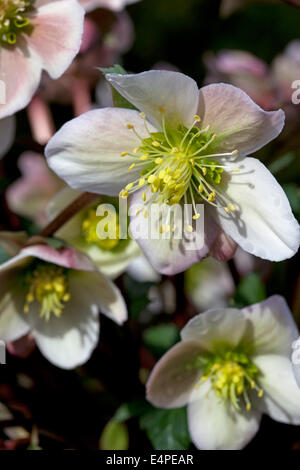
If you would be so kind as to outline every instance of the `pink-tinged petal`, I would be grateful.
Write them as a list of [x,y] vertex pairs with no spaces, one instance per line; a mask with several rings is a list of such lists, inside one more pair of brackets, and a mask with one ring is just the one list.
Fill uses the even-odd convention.
[[31,257],[40,259],[49,263],[57,264],[57,265],[76,270],[91,271],[95,271],[95,266],[91,260],[87,256],[71,247],[67,247],[55,248],[51,246],[47,245],[39,244],[41,245],[35,245],[29,246],[23,249],[20,253],[21,256],[26,257]]
[[242,311],[245,316],[252,324],[245,334],[244,341],[252,345],[257,355],[268,354],[274,354],[290,356],[292,343],[296,340],[299,334],[297,327],[290,310],[284,298],[276,295],[271,297],[264,301],[245,308]]
[[10,256],[15,256],[23,247],[28,239],[28,236],[26,232],[15,232],[1,231],[0,234],[0,244],[4,249]]
[[[167,210],[164,212],[163,219],[159,220],[157,205],[145,209],[148,213],[148,217],[144,217],[143,210],[139,211],[144,205],[142,198],[142,190],[133,194],[130,205],[130,230],[132,236],[140,246],[145,255],[149,260],[155,269],[162,274],[171,275],[181,272],[199,261],[209,254],[210,248],[213,247],[220,233],[220,229],[204,206],[201,217],[196,222],[184,215],[184,211],[183,206],[177,210],[174,206],[165,206]],[[161,225],[170,224],[169,218],[172,213],[174,214],[174,219],[170,226],[170,231],[159,235],[159,228]],[[186,226],[191,224],[194,228],[193,234],[186,231]],[[175,226],[175,233],[172,231]],[[201,205],[199,209],[201,212]]]
[[[130,228],[131,235],[139,245],[146,256],[157,271],[163,274],[172,275],[183,271],[200,260],[208,254],[210,244],[212,244],[219,232],[217,227],[214,222],[200,217],[197,221],[197,230],[196,223],[192,221],[195,228],[194,233],[188,233],[185,229],[185,225],[189,225],[183,220],[183,210],[177,210],[174,205],[169,207],[174,215],[174,219],[167,233],[159,233],[159,227],[162,225],[168,225],[170,216],[168,210],[160,220],[158,211],[156,211],[157,205],[149,206],[147,218],[144,216],[142,196],[142,191],[134,193],[131,201],[130,212],[131,217]],[[176,229],[175,233],[171,230],[174,225]]]
[[55,1],[44,5],[38,8],[36,13],[32,19],[33,30],[28,39],[28,45],[29,49],[39,56],[42,68],[46,70],[52,78],[58,78],[69,66],[79,50],[82,36],[83,28],[84,10],[76,0],[64,0],[62,1]]
[[46,223],[45,209],[51,198],[65,185],[63,181],[58,178],[48,167],[45,158],[38,154],[31,152],[25,152],[20,157],[18,163],[22,176],[11,185],[9,187],[6,192],[7,203],[11,210],[18,214],[29,218],[36,221],[38,224],[42,225]]
[[53,364],[64,369],[71,369],[85,363],[90,357],[98,342],[99,334],[99,318],[98,307],[90,297],[90,293],[85,291],[82,285],[83,280],[86,273],[79,273],[69,279],[71,297],[70,301],[66,303],[62,314],[60,318],[53,316],[47,323],[43,318],[33,319],[35,323],[33,332],[37,345],[44,356]]
[[137,111],[126,109],[107,108],[90,111],[67,123],[57,132],[47,145],[45,152],[50,167],[73,188],[101,194],[118,195],[120,191],[130,181],[138,177],[138,172],[129,172],[128,167],[137,160],[128,156],[121,157],[121,152],[130,152],[140,145],[140,141],[131,129],[127,129],[127,124],[132,124],[142,138],[148,136],[143,121]]
[[232,240],[232,238],[225,233],[221,232],[211,247],[210,250],[209,254],[214,258],[220,261],[226,261],[230,259],[234,256],[235,253],[237,248],[237,244]]
[[191,438],[194,444],[198,449],[207,450],[236,450],[244,448],[256,434],[259,428],[261,416],[261,412],[255,410],[247,411],[242,409],[237,411],[234,410],[218,397],[214,391],[210,390],[211,384],[207,381],[194,391],[191,401],[188,406],[188,425]]
[[209,211],[224,231],[244,250],[256,256],[273,261],[280,261],[291,257],[298,251],[300,240],[300,232],[299,225],[292,213],[289,202],[283,190],[274,177],[259,160],[247,157],[236,161],[235,166],[240,171],[224,174],[224,184],[219,187],[237,209],[228,214],[222,209],[217,209],[209,207]]
[[135,3],[140,0],[78,0],[85,9],[88,12],[98,8],[104,8],[109,9],[115,11],[119,11],[123,9],[126,5],[130,4]]
[[162,408],[174,408],[183,406],[188,403],[192,390],[202,375],[200,369],[195,367],[189,367],[197,357],[198,357],[204,352],[197,342],[189,341],[178,343],[167,352],[159,361],[155,366],[148,380],[146,388],[147,398],[154,406]]
[[28,334],[12,342],[7,343],[6,346],[8,351],[11,355],[19,357],[24,359],[30,356],[30,355],[34,350],[36,346],[33,336],[30,334]]
[[289,357],[284,357],[280,355],[267,354],[253,357],[253,361],[260,370],[259,381],[259,385],[264,391],[263,397],[257,399],[255,404],[262,412],[267,414],[275,420],[284,423],[298,425],[300,424],[300,390],[297,384],[293,373],[291,361]]
[[193,118],[197,111],[198,89],[196,82],[189,77],[181,73],[168,71],[156,70],[131,75],[107,74],[106,77],[112,86],[125,98],[141,111],[145,112],[149,121],[158,128],[162,128],[162,109],[164,112],[166,121],[171,125],[183,124],[188,127],[192,124]]
[[0,104],[0,119],[13,114],[27,106],[36,90],[40,81],[41,73],[41,61],[38,55],[32,50],[28,56],[27,43],[19,38],[18,47],[1,47],[0,54],[0,79],[5,83],[5,104]]
[[16,121],[14,116],[10,116],[8,117],[0,120],[0,158],[6,154],[10,148],[13,142],[15,134]]
[[181,337],[183,341],[197,341],[200,346],[209,351],[214,351],[214,347],[218,345],[221,342],[226,342],[234,347],[238,345],[242,339],[245,333],[247,325],[247,321],[244,314],[240,310],[231,308],[219,309],[211,310],[193,317],[181,331]]
[[199,106],[198,113],[202,120],[202,127],[204,128],[209,125],[211,130],[217,135],[215,143],[215,148],[223,152],[229,151],[238,150],[240,156],[252,153],[259,149],[278,136],[282,129],[284,124],[284,114],[282,110],[268,112],[259,107],[245,92],[240,89],[228,84],[213,84],[201,88],[199,95]]

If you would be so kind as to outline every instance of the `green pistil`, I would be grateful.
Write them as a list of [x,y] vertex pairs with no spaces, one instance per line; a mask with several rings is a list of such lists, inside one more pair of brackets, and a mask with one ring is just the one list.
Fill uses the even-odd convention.
[[14,45],[17,41],[18,36],[22,33],[30,33],[30,20],[27,15],[33,8],[34,0],[0,0],[0,43],[3,45]]
[[[248,354],[242,351],[222,347],[219,352],[198,356],[192,361],[188,362],[185,367],[186,370],[202,369],[203,373],[201,380],[203,382],[210,380],[212,389],[220,399],[229,404],[236,410],[239,410],[242,402],[249,412],[251,408],[251,403],[248,394],[249,390],[256,390],[259,397],[263,396],[263,390],[257,386],[257,379],[259,375],[259,370],[250,358]],[[197,389],[200,383],[196,384]]]
[[216,135],[210,131],[209,126],[205,128],[198,127],[200,118],[195,116],[193,125],[189,128],[179,124],[176,128],[169,127],[165,121],[164,113],[162,116],[162,132],[150,132],[147,126],[145,114],[141,113],[141,117],[144,121],[149,137],[141,138],[135,130],[133,125],[128,124],[127,128],[136,134],[142,144],[131,152],[123,152],[121,156],[129,155],[137,160],[129,167],[129,171],[140,168],[140,177],[127,185],[120,193],[120,197],[126,197],[131,193],[144,187],[150,188],[152,194],[148,200],[144,191],[143,198],[146,204],[154,202],[172,205],[180,202],[183,197],[191,202],[194,208],[194,219],[198,219],[199,215],[196,210],[196,201],[205,201],[213,205],[222,207],[228,212],[234,210],[234,205],[217,189],[221,182],[225,165],[221,164],[216,158],[236,155],[237,151],[219,154],[214,150]]

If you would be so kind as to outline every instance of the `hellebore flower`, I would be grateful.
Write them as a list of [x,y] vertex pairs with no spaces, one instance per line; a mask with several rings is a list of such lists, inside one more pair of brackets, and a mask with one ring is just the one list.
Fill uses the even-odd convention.
[[[131,201],[144,203],[146,211],[152,204],[192,203],[195,213],[185,229],[191,232],[199,216],[194,203],[204,203],[205,209],[204,232],[204,243],[199,250],[186,250],[184,240],[164,240],[138,239],[139,244],[156,269],[167,274],[183,271],[209,253],[226,260],[233,255],[236,243],[251,254],[274,261],[278,261],[293,256],[299,247],[299,226],[293,215],[285,193],[271,174],[260,161],[245,156],[256,151],[278,135],[283,127],[284,115],[283,111],[265,112],[241,90],[226,84],[209,85],[199,90],[194,80],[180,73],[167,71],[151,71],[135,75],[108,74],[108,80],[123,96],[142,112],[128,109],[108,108],[91,111],[69,122],[51,139],[46,148],[46,156],[50,167],[73,188],[101,194],[127,196],[135,193]],[[132,218],[131,227],[134,231],[136,226],[147,222],[145,210]]]
[[120,11],[124,9],[126,5],[130,4],[135,3],[140,0],[79,0],[80,4],[84,7],[87,12],[91,11],[98,8],[104,8],[109,9],[115,11]]
[[0,56],[1,64],[0,79],[5,84],[6,102],[0,105],[0,118],[13,114],[28,105],[39,84],[42,70],[47,71],[51,78],[58,78],[68,67],[79,50],[82,35],[84,11],[76,0],[0,0]]
[[9,208],[17,214],[32,220],[40,226],[44,225],[47,221],[45,210],[52,197],[64,187],[65,183],[61,180],[51,171],[47,165],[44,157],[38,154],[31,152],[25,152],[19,157],[18,165],[22,176],[9,186],[6,192],[6,197]]
[[[42,239],[38,239],[34,245],[24,247],[12,258],[0,266],[0,300],[0,339],[6,342],[14,341],[22,337],[30,332],[41,352],[50,362],[59,367],[66,369],[70,369],[82,364],[88,360],[97,344],[99,335],[99,310],[118,324],[122,324],[127,319],[127,311],[122,295],[114,284],[101,273],[97,269],[89,258],[70,247],[55,248],[45,244]],[[6,243],[13,249],[17,246],[19,239],[7,238]]]
[[240,310],[232,308],[208,311],[193,318],[183,329],[181,333],[182,341],[176,345],[161,358],[154,368],[147,383],[147,398],[154,405],[161,408],[176,408],[188,404],[188,425],[192,440],[197,448],[210,450],[241,449],[252,439],[258,430],[262,414],[266,413],[276,421],[296,425],[300,425],[300,391],[294,378],[290,356],[292,342],[298,337],[298,331],[285,300],[279,296],[273,296],[265,301]]
[[[70,245],[88,255],[96,265],[103,273],[111,278],[115,278],[125,271],[133,259],[141,254],[139,247],[133,239],[119,239],[119,216],[115,199],[102,197],[98,201],[83,209],[74,216],[56,232],[55,236],[65,241]],[[47,208],[47,212],[50,220],[54,218],[69,204],[79,196],[82,192],[73,190],[69,188],[65,188],[54,197]],[[107,224],[116,224],[115,237],[113,238],[106,237],[107,233],[100,234],[101,238],[97,232],[97,227],[102,219],[107,220]],[[102,216],[97,215],[97,207],[102,203],[103,211]],[[106,227],[103,222],[103,228],[106,232],[110,232],[110,227]]]

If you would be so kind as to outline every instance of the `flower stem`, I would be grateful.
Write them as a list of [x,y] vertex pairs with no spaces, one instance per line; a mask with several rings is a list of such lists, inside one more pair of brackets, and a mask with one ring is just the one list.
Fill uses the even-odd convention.
[[47,226],[43,228],[39,235],[39,236],[44,237],[49,237],[53,235],[56,231],[68,221],[78,212],[89,204],[95,199],[99,199],[99,195],[91,193],[85,192],[78,197],[61,212],[58,215],[55,219],[50,222]]

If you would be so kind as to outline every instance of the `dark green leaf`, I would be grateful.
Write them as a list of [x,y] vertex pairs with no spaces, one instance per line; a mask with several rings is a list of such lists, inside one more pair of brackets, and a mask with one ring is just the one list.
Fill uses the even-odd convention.
[[162,324],[147,328],[143,333],[143,338],[145,345],[155,353],[161,355],[164,353],[177,342],[180,340],[178,328],[172,323],[168,324]]
[[[112,87],[112,92],[113,102],[115,107],[131,109],[136,109],[133,105],[122,96]],[[104,74],[105,75],[110,73],[114,73],[123,75],[127,74],[126,70],[120,65],[119,64],[115,64],[115,65],[109,68],[100,68],[100,69]]]
[[106,425],[103,430],[100,438],[99,445],[100,450],[127,450],[129,445],[129,437],[127,428],[126,424],[117,422],[113,421],[115,420],[110,420]]
[[175,409],[171,410],[166,410],[151,408],[153,409],[140,418],[140,427],[145,430],[155,450],[185,450],[189,448],[191,442],[187,425],[186,408]]
[[266,298],[266,291],[265,286],[260,277],[258,273],[252,273],[242,279],[238,286],[234,299],[234,304],[241,306],[245,306],[250,305],[263,300]]

